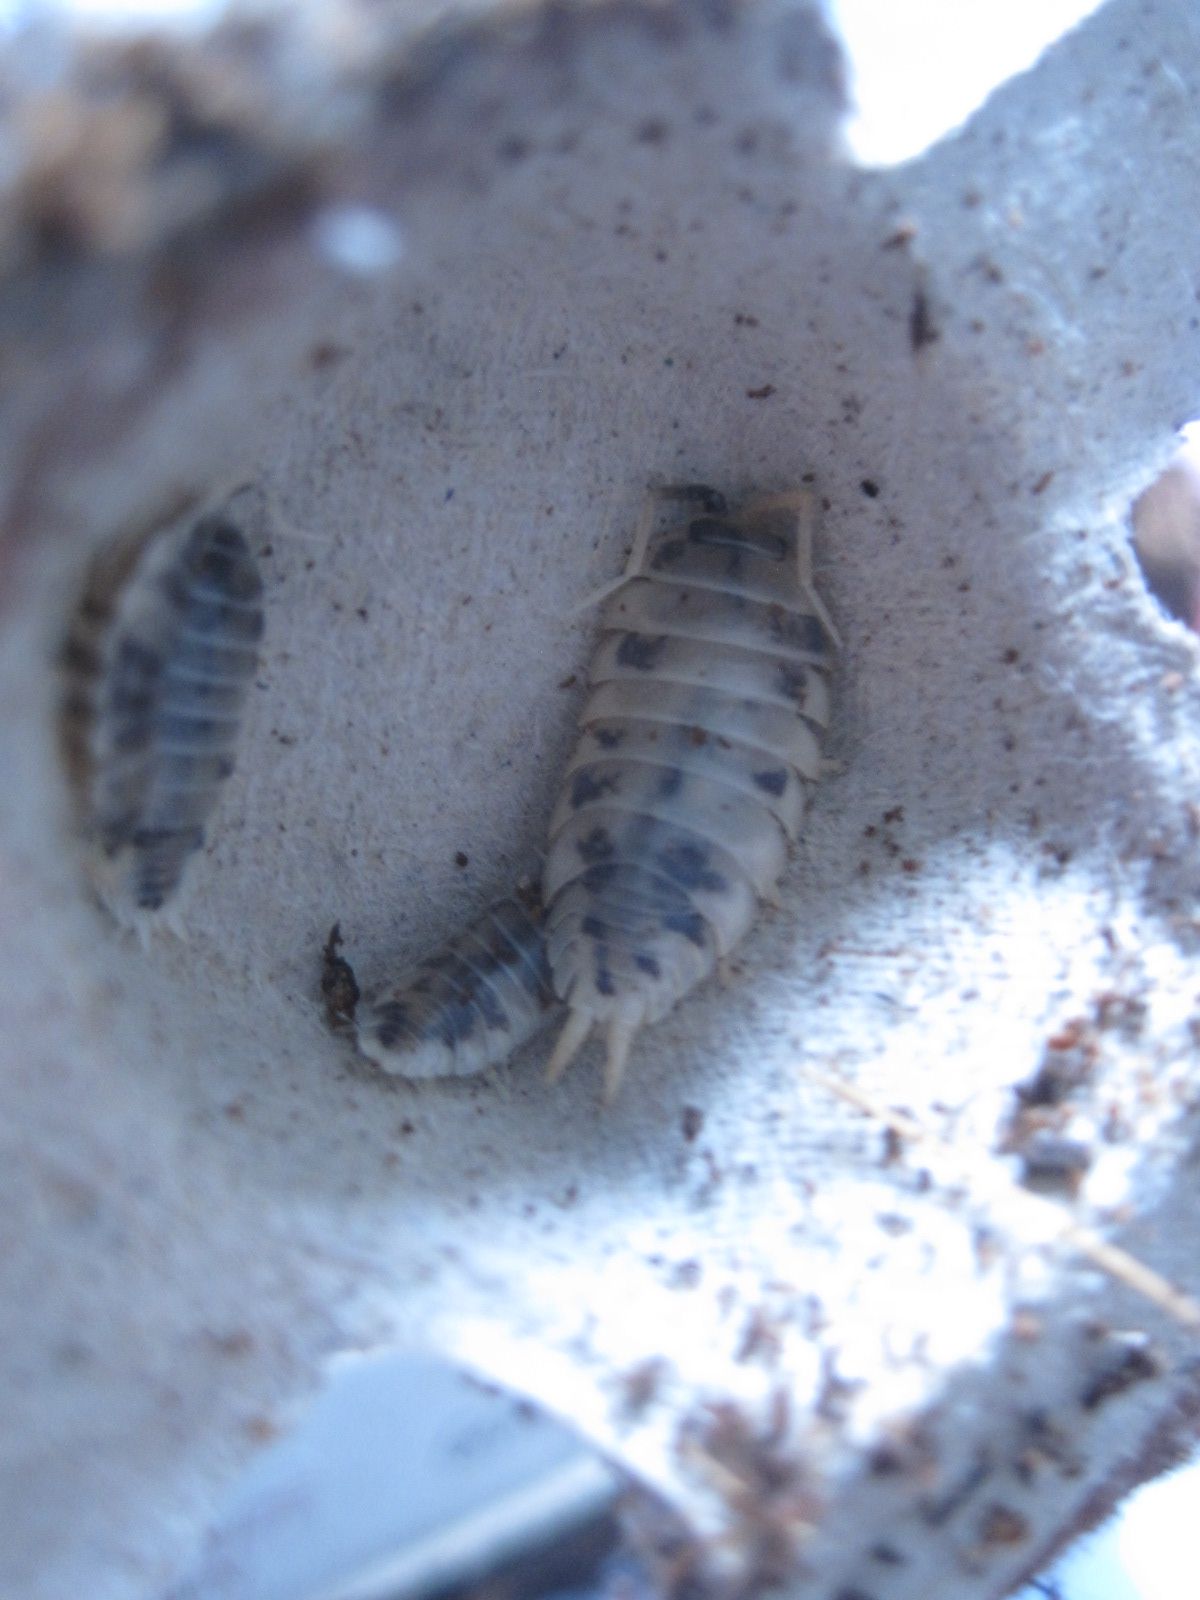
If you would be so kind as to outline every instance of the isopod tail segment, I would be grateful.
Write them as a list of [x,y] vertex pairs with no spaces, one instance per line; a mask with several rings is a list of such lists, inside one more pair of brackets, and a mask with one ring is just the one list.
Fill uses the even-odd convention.
[[[620,1090],[633,1040],[642,1025],[643,1015],[641,1006],[620,1008],[602,1021],[607,1028],[603,1091],[603,1104],[611,1105]],[[601,1020],[585,1010],[571,1010],[559,1036],[546,1070],[547,1081],[553,1084],[559,1081],[572,1061],[586,1042],[593,1029]]]

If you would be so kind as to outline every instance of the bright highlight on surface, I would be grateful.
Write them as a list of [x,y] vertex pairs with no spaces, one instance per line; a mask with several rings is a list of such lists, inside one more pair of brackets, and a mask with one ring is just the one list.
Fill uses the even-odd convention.
[[852,155],[865,165],[889,166],[911,159],[960,125],[1004,80],[1031,67],[1050,44],[1097,8],[1101,0],[978,0],[965,5],[959,0],[907,0],[902,6],[874,0],[830,0],[832,20],[845,45],[852,70],[850,92],[855,109],[846,132]]
[[363,206],[328,206],[318,214],[313,225],[313,236],[317,249],[334,265],[354,276],[368,277],[388,271],[398,264],[405,250],[399,226],[381,212]]
[[0,0],[0,31],[15,32],[24,27],[43,23],[57,13],[67,15],[94,29],[115,32],[178,27],[200,30],[215,24],[228,8],[228,0],[62,0],[57,4],[40,0]]

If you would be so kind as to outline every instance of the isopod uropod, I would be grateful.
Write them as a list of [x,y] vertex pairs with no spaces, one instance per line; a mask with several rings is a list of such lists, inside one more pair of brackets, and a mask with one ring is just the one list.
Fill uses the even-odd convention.
[[88,870],[99,895],[118,918],[159,911],[178,888],[190,857],[204,844],[205,828],[222,784],[231,772],[244,698],[254,672],[263,625],[262,582],[245,537],[225,513],[218,512],[121,540],[103,552],[93,565],[61,655],[66,682],[61,724],[63,749],[82,834],[89,849]]
[[[814,496],[807,489],[755,500],[733,515],[720,494],[699,485],[651,494],[624,578],[606,603],[577,745],[554,811],[542,882],[548,955],[556,993],[570,1013],[550,1062],[550,1076],[560,1075],[596,1024],[607,1030],[606,1099],[616,1094],[636,1031],[663,1016],[730,953],[751,925],[759,898],[772,898],[822,766],[818,740],[828,721],[827,677],[836,633],[810,581]],[[655,531],[657,505],[662,499],[695,501],[699,509],[687,522]]]
[[475,923],[409,972],[358,1014],[357,1039],[359,1052],[388,1072],[412,1079],[473,1074],[503,1061],[547,1022],[555,1004],[546,958],[540,908],[533,890],[521,890],[492,904]]

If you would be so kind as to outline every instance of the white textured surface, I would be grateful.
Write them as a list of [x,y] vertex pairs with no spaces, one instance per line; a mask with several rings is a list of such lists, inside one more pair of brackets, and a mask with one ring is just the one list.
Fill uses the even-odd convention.
[[[1143,595],[1120,516],[1200,406],[1196,288],[1199,23],[1187,4],[1114,1],[946,144],[884,179],[830,160],[829,57],[796,12],[595,14],[447,54],[432,93],[400,97],[342,180],[350,198],[399,219],[407,254],[380,282],[336,278],[305,242],[231,255],[194,304],[173,365],[132,310],[133,269],[67,279],[62,305],[80,319],[97,293],[111,315],[103,335],[76,335],[60,309],[42,347],[16,288],[3,316],[14,389],[2,458],[11,523],[0,653],[4,1107],[0,1295],[0,1592],[44,1598],[155,1596],[184,1556],[218,1484],[347,1341],[436,1345],[551,1404],[671,1493],[708,1531],[735,1526],[737,1558],[770,1566],[778,1536],[810,1559],[804,1594],[999,1595],[1172,1402],[1181,1341],[1145,1307],[1054,1253],[1006,1197],[1014,1161],[994,1157],[1003,1118],[1052,1037],[1114,990],[1146,1006],[1140,1030],[1089,1027],[1095,1067],[1071,1126],[1099,1149],[1082,1201],[1159,1267],[1200,1288],[1185,1178],[1194,1078],[1198,647]],[[397,1089],[360,1075],[324,1032],[315,1002],[319,947],[335,917],[368,983],[446,934],[522,870],[540,847],[592,629],[570,606],[617,570],[646,483],[700,478],[736,494],[788,486],[811,468],[826,499],[817,578],[847,644],[831,751],[844,767],[820,792],[779,912],[763,916],[729,988],[708,987],[638,1044],[623,1098],[601,1118],[594,1067],[548,1091],[534,1053],[486,1081]],[[267,582],[268,641],[240,764],[185,910],[188,943],[124,944],[83,902],[62,836],[47,664],[86,547],[186,479],[251,471],[268,493],[252,515]],[[882,1135],[802,1076],[804,1067],[841,1074],[955,1139],[953,1159],[922,1149],[887,1165]],[[1099,1325],[1152,1327],[1166,1376],[1089,1411],[1078,1395],[1120,1352]],[[1021,1478],[1033,1410],[1066,1442]],[[663,1357],[662,1383],[634,1417],[626,1375]],[[939,337],[912,348],[919,288]]]

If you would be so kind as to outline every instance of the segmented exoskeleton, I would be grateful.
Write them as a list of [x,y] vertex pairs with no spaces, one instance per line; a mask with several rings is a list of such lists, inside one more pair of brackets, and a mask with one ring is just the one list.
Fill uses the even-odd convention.
[[522,891],[493,903],[476,922],[406,974],[398,983],[358,1011],[357,1033],[358,1051],[386,1071],[409,1079],[469,1075],[503,1061],[539,1030],[557,1009],[546,958],[540,907],[534,892]]
[[[570,1012],[549,1067],[552,1078],[562,1072],[597,1023],[607,1030],[606,1097],[616,1094],[633,1037],[641,1027],[662,1017],[729,954],[751,925],[759,898],[772,898],[822,766],[818,740],[828,721],[827,675],[836,634],[811,582],[812,493],[806,490],[756,500],[734,515],[714,490],[690,486],[656,492],[649,500],[625,576],[605,606],[576,748],[554,813],[542,882],[548,952],[555,990]],[[700,508],[687,522],[654,532],[658,504],[663,498],[695,501]]]
[[263,625],[262,582],[240,528],[221,512],[124,539],[105,551],[94,563],[61,656],[67,682],[61,721],[63,748],[92,880],[101,897],[118,918],[159,911],[177,890],[189,859],[199,850],[222,783],[231,773],[245,694],[253,677]]

